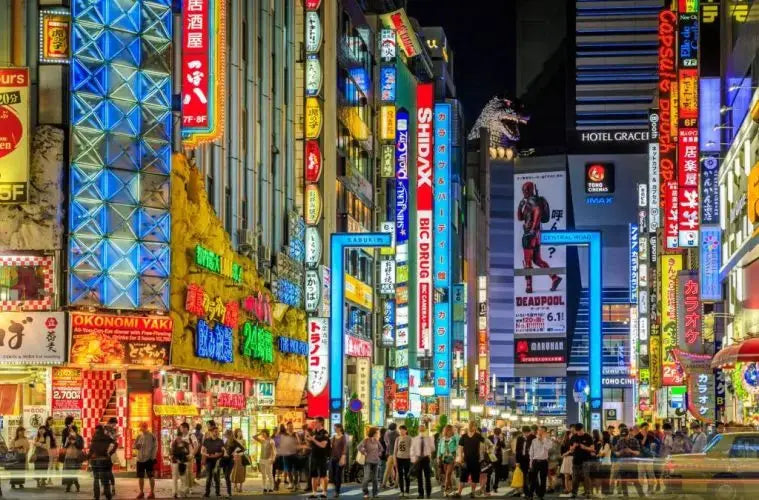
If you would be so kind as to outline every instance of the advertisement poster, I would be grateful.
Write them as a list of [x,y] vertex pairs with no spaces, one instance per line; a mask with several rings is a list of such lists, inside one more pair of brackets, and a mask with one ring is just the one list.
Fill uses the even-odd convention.
[[566,230],[566,177],[563,171],[520,173],[514,176],[514,212],[514,258],[515,262],[514,281],[514,334],[566,334],[566,295],[565,282],[566,250],[564,246],[548,247],[540,245],[540,236],[543,231]]
[[308,320],[308,332],[309,352],[307,389],[308,409],[308,417],[313,418],[318,416],[327,417],[329,399],[328,390],[328,375],[329,367],[328,363],[329,341],[329,318],[311,317]]
[[678,297],[678,273],[683,269],[683,259],[682,255],[667,254],[661,256],[662,270],[661,279],[662,283],[661,312],[661,318],[662,330],[661,334],[662,350],[662,386],[682,385],[684,378],[672,351],[678,347],[677,307]]
[[29,90],[30,80],[28,68],[0,68],[0,146],[0,203],[26,203],[28,199],[29,161],[30,156],[29,123]]
[[103,314],[71,312],[70,316],[71,342],[71,363],[80,365],[103,364],[114,366],[129,364],[148,366],[159,366],[168,364],[173,323],[171,318],[164,316],[123,316]]
[[515,341],[515,363],[522,364],[566,363],[566,338],[543,338],[541,339],[519,339]]
[[0,338],[0,364],[63,364],[66,360],[66,345],[65,312],[3,312],[0,316],[0,331],[4,336]]
[[58,367],[52,367],[52,380],[51,384],[52,392],[52,399],[51,404],[52,416],[57,419],[62,419],[69,415],[73,416],[78,420],[81,416],[83,406],[82,393],[83,379],[82,370],[78,368]]
[[69,43],[70,37],[71,21],[69,15],[65,11],[53,9],[40,9],[41,36],[40,43],[40,62],[47,63],[53,63],[68,64],[70,55],[70,50]]

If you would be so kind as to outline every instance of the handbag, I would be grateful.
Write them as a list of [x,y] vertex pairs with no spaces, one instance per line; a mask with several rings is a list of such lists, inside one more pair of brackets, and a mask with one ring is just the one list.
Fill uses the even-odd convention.
[[414,477],[418,475],[419,469],[419,461],[412,463],[409,470],[409,475],[410,477]]
[[252,465],[252,462],[248,454],[247,453],[243,453],[241,457],[241,464],[246,467]]
[[360,464],[361,465],[365,465],[366,461],[366,457],[365,454],[360,451],[358,451],[356,455],[356,460],[355,458],[356,463]]
[[514,471],[511,484],[511,488],[515,489],[519,489],[524,487],[524,476],[523,472],[519,466],[517,466]]

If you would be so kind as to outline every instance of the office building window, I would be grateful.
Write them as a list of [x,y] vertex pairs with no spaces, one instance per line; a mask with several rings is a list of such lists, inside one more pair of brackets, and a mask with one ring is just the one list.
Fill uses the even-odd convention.
[[610,323],[621,323],[628,324],[629,322],[630,306],[626,304],[607,304],[603,306],[603,322]]

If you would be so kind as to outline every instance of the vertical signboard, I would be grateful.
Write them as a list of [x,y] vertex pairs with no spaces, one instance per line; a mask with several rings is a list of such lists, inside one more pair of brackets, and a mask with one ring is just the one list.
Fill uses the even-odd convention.
[[649,212],[649,232],[655,235],[660,225],[660,205],[659,164],[660,160],[659,151],[659,114],[658,109],[649,111],[649,133],[648,156],[648,192],[649,198],[648,202]]
[[629,266],[630,270],[629,281],[629,299],[631,304],[637,304],[638,300],[639,266],[639,226],[636,224],[629,224]]
[[329,319],[320,317],[310,317],[307,322],[308,328],[308,344],[309,342],[307,397],[308,403],[307,408],[309,417],[327,417],[329,410],[328,378],[329,368],[328,356],[329,350]]
[[675,167],[677,159],[677,143],[672,139],[673,129],[673,119],[677,114],[677,109],[672,108],[672,96],[676,94],[677,69],[676,65],[677,15],[669,9],[664,9],[659,14],[658,32],[659,48],[658,52],[659,132],[659,177],[660,201],[662,209],[661,220],[664,236],[663,244],[666,249],[673,249],[678,247],[678,196],[677,173]]
[[433,143],[433,108],[434,88],[432,83],[419,83],[417,88],[416,145],[417,161],[416,198],[416,267],[415,271],[416,281],[417,319],[416,317],[417,351],[420,356],[431,355],[432,305],[432,246],[432,232],[433,190],[432,181]]
[[682,385],[683,380],[682,373],[678,366],[674,356],[673,350],[677,348],[678,342],[678,323],[677,312],[678,274],[683,268],[683,256],[678,254],[667,254],[661,256],[661,288],[662,292],[661,303],[661,320],[662,330],[661,334],[662,350],[662,386]]
[[514,280],[514,331],[517,336],[528,334],[566,334],[566,290],[561,286],[566,266],[566,247],[562,245],[556,246],[540,246],[540,236],[542,231],[566,230],[566,179],[564,171],[519,173],[514,176],[514,259],[515,263]]
[[434,236],[433,266],[435,294],[433,329],[433,355],[435,396],[448,396],[450,392],[451,366],[451,298],[450,294],[451,280],[450,254],[451,250],[451,201],[451,156],[450,152],[451,142],[451,104],[439,103],[435,105],[434,120],[434,166],[433,170],[434,184],[434,214],[433,218]]
[[694,271],[689,272],[683,272],[678,275],[678,298],[677,305],[678,345],[681,350],[689,353],[700,354],[703,352],[702,330],[702,309],[700,299],[698,274]]
[[698,37],[698,13],[680,13],[678,20],[678,120],[678,247],[696,247],[698,243],[698,234],[700,214],[699,187],[700,167],[698,121],[699,112]]
[[490,359],[489,354],[489,335],[488,312],[488,289],[487,284],[488,280],[486,276],[478,276],[477,301],[477,337],[478,365],[477,384],[479,397],[484,400],[488,396],[489,388],[489,363]]
[[719,225],[705,225],[701,227],[699,253],[699,269],[700,299],[703,301],[720,301],[723,299],[722,294],[722,288],[719,276],[721,264],[721,253],[722,249],[721,240],[722,231]]
[[701,224],[719,224],[720,196],[718,177],[720,163],[718,153],[707,153],[701,156]]
[[30,112],[29,91],[30,80],[28,68],[0,68],[0,203],[28,203],[29,160],[30,156],[30,139],[29,116]]
[[409,113],[404,107],[396,110],[395,165],[395,205],[394,210],[396,251],[395,255],[396,265],[396,290],[394,319],[395,327],[396,368],[408,367],[409,321],[409,306],[408,302],[409,272],[408,252],[409,240],[409,205],[410,201],[408,172],[409,150]]

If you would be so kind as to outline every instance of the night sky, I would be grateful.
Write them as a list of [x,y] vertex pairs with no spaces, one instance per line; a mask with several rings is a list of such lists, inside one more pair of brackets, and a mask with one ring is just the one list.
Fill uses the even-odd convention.
[[408,0],[407,11],[410,17],[415,17],[422,26],[442,26],[446,34],[449,48],[454,54],[454,76],[459,100],[463,102],[468,131],[486,102],[494,95],[506,95],[513,98],[515,62],[514,38],[514,0]]

